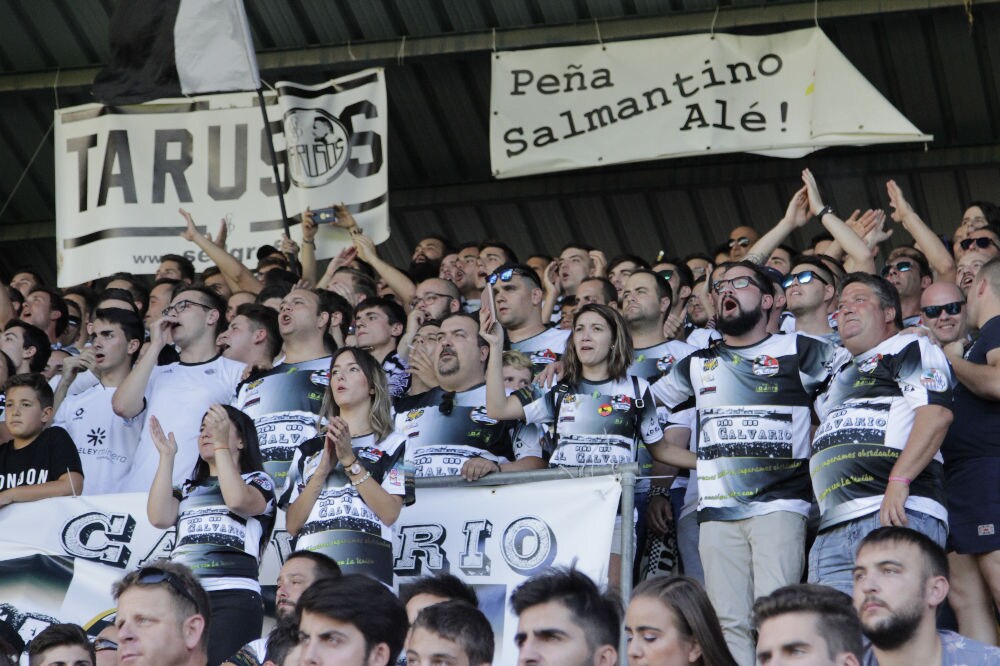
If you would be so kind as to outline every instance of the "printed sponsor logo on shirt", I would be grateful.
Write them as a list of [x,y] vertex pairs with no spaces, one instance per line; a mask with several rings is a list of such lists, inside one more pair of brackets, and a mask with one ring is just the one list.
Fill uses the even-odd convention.
[[672,355],[669,354],[656,360],[656,370],[662,373],[667,373],[676,362],[676,358]]
[[874,371],[884,356],[881,354],[877,354],[863,360],[858,363],[858,368],[861,373],[870,373]]
[[598,408],[598,414],[603,417],[607,417],[612,413],[613,409],[611,404],[605,403]]
[[416,410],[411,410],[407,413],[406,417],[406,421],[409,422],[414,421],[420,418],[424,413],[424,409],[414,409]]
[[612,404],[613,409],[621,411],[627,411],[631,409],[632,405],[632,401],[630,397],[622,394],[613,397]]
[[926,388],[931,391],[940,392],[947,390],[948,386],[948,382],[947,378],[943,372],[936,368],[929,368],[923,372],[920,379],[920,383]]
[[383,452],[379,449],[375,448],[371,448],[369,449],[363,450],[358,453],[358,457],[359,457],[376,462],[383,456]]
[[995,524],[991,523],[992,524],[985,524],[977,526],[978,536],[993,536],[995,533]]
[[706,386],[699,389],[699,395],[713,394],[717,391],[717,387],[713,386]]
[[573,404],[577,402],[577,395],[570,393],[568,393],[563,396],[561,404],[564,405]]
[[246,409],[253,406],[258,404],[261,400],[260,396],[257,396],[246,401],[243,405],[242,409]]
[[317,386],[327,387],[329,384],[329,370],[327,369],[313,371],[310,375],[310,382]]
[[213,368],[209,368],[205,370],[204,369],[204,374],[208,375],[212,375],[216,373],[216,370]]
[[759,384],[754,388],[755,392],[760,393],[777,393],[779,389],[778,390],[778,385],[772,382],[766,382],[768,383]]
[[756,357],[753,361],[752,366],[752,371],[755,376],[773,376],[779,372],[779,363],[777,359],[773,357],[765,355],[761,355]]
[[703,366],[702,368],[704,372],[708,372],[713,370],[717,368],[719,362],[718,358],[711,358],[713,359],[708,359],[703,362]]
[[487,425],[494,425],[498,423],[498,421],[488,416],[485,407],[477,407],[470,412],[470,419],[474,422]]
[[258,378],[246,384],[246,388],[248,392],[256,389],[260,387],[263,382],[263,378]]

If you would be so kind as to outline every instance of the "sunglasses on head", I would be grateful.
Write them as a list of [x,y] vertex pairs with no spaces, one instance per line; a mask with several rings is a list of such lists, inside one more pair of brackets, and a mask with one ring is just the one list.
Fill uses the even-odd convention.
[[960,242],[960,247],[964,250],[969,250],[974,245],[981,249],[985,249],[993,245],[997,245],[993,239],[985,237],[975,238],[976,239],[969,238],[965,239]]
[[532,272],[532,275],[528,275],[523,269],[515,268],[506,268],[495,272],[488,277],[487,280],[490,285],[495,285],[497,281],[508,282],[516,275],[519,275],[535,281],[537,279],[537,275]]
[[747,247],[751,244],[751,239],[744,236],[737,239],[731,239],[728,241],[728,245],[731,249],[738,244],[739,246],[743,247]]
[[936,319],[941,316],[942,311],[952,316],[960,314],[964,305],[964,301],[958,301],[940,305],[934,305],[921,308],[921,310],[928,319]]
[[883,267],[881,271],[881,277],[887,277],[894,268],[899,273],[907,272],[913,269],[913,263],[909,261],[901,261],[894,264],[888,264]]
[[199,604],[180,578],[171,572],[154,567],[150,567],[139,570],[135,583],[139,585],[153,585],[167,583],[174,591],[187,600],[195,607],[196,611],[202,612]]
[[829,282],[814,271],[810,270],[806,270],[798,273],[790,274],[783,279],[781,283],[783,288],[787,289],[796,282],[802,285],[810,283],[815,279],[824,284],[829,284]]

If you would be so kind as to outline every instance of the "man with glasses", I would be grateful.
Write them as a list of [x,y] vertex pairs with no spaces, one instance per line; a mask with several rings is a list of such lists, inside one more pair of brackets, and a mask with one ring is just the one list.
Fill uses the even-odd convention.
[[825,584],[849,594],[852,589],[853,553],[858,540],[881,525],[905,525],[921,532],[943,546],[946,535],[942,457],[939,450],[952,417],[951,407],[953,379],[945,354],[926,337],[902,332],[899,297],[887,279],[859,272],[846,275],[838,294],[839,330],[844,346],[854,359],[842,365],[815,406],[821,421],[814,434],[810,464],[813,490],[821,512],[819,533],[809,555],[809,583]]
[[[149,347],[116,390],[111,404],[118,417],[133,419],[145,410],[143,429],[131,469],[123,484],[122,492],[147,492],[160,461],[149,431],[149,418],[156,415],[166,432],[174,433],[180,445],[175,462],[173,484],[179,486],[188,478],[198,458],[198,437],[202,416],[211,404],[230,404],[244,369],[243,364],[223,357],[216,343],[217,337],[227,328],[224,316],[226,304],[216,292],[204,286],[181,285],[156,321],[151,325]],[[157,365],[157,356],[170,344],[176,345],[180,361],[166,365]]]
[[208,596],[190,570],[184,566],[160,559],[154,565],[142,568],[127,575],[113,587],[112,593],[117,603],[116,625],[118,630],[118,663],[133,666],[206,666],[208,659],[208,623],[210,612]]
[[956,258],[961,259],[965,253],[972,251],[979,251],[985,253],[991,258],[1000,256],[1000,234],[992,227],[984,227],[970,232],[959,244],[956,253]]
[[407,446],[412,447],[416,476],[446,476],[461,475],[471,481],[491,473],[542,468],[541,448],[536,429],[515,429],[516,423],[491,419],[486,414],[485,370],[490,347],[479,335],[479,322],[467,313],[453,313],[442,321],[434,359],[440,386],[422,394],[404,398],[397,404],[395,430],[408,436]]
[[949,508],[949,561],[954,569],[954,579],[960,591],[965,591],[955,608],[962,632],[985,642],[997,642],[996,625],[991,604],[975,603],[977,596],[1000,606],[1000,505],[996,492],[1000,471],[1000,395],[996,383],[1000,375],[1000,260],[993,259],[982,267],[968,292],[967,316],[970,326],[979,330],[979,336],[966,353],[960,339],[944,347],[959,383],[955,390],[953,409],[955,417],[942,448],[945,458],[945,485]]
[[881,276],[894,286],[897,292],[902,310],[900,312],[904,328],[920,325],[920,298],[922,293],[933,281],[931,269],[923,254],[909,247],[900,247],[892,251],[881,271]]
[[[290,291],[281,301],[277,321],[284,352],[282,362],[270,369],[254,368],[239,386],[232,404],[254,420],[265,470],[279,490],[284,487],[293,456],[298,445],[317,435],[317,419],[321,409],[324,392],[329,380],[330,351],[325,343],[330,316],[323,306],[321,292],[297,288]],[[232,324],[238,324],[242,317],[237,316]]]
[[957,340],[961,340],[964,346],[971,341],[968,331],[967,310],[965,306],[965,296],[956,284],[945,282],[936,282],[925,289],[921,297],[921,309],[923,325],[928,329],[930,336],[939,346],[943,347]]
[[489,288],[493,291],[496,310],[495,316],[506,331],[511,349],[529,354],[533,373],[537,374],[549,364],[559,360],[564,353],[569,331],[545,326],[542,321],[542,310],[543,290],[536,273],[529,266],[518,264],[505,264],[488,277]]
[[748,226],[738,226],[731,231],[728,238],[729,255],[730,261],[741,261],[748,253],[750,248],[759,240],[760,236],[756,230]]
[[788,310],[794,315],[795,331],[823,338],[835,344],[839,344],[839,336],[830,323],[830,313],[836,294],[834,278],[823,262],[812,257],[802,255],[795,258],[789,274],[784,278],[783,282]]
[[717,611],[729,645],[739,664],[752,664],[755,658],[750,622],[753,599],[800,580],[804,567],[805,527],[811,499],[808,471],[811,402],[833,372],[846,358],[846,352],[823,340],[803,335],[769,335],[766,331],[768,315],[775,302],[771,280],[755,263],[728,263],[716,270],[713,292],[722,342],[692,353],[652,386],[653,395],[671,409],[693,403],[697,410],[700,552],[708,595]]
[[[409,364],[411,350],[414,346],[415,337],[420,328],[429,321],[439,321],[449,314],[460,311],[462,303],[460,293],[454,284],[450,280],[434,277],[422,281],[416,286],[414,296],[409,303],[409,309],[406,320],[406,327],[397,347],[400,357]],[[413,388],[411,383],[411,393]]]

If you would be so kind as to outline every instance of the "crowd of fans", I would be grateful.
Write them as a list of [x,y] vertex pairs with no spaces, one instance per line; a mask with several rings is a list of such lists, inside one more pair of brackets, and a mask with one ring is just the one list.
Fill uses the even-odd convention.
[[[892,180],[886,186],[891,210],[836,214],[807,170],[782,219],[764,233],[739,225],[713,253],[676,257],[616,256],[579,243],[521,260],[501,241],[454,245],[439,236],[423,238],[404,269],[386,262],[343,205],[332,223],[348,231],[353,242],[319,273],[315,253],[316,220],[304,213],[300,241],[261,248],[253,270],[225,251],[225,225],[215,238],[201,233],[186,210],[184,238],[215,264],[199,276],[182,255],[164,255],[152,283],[129,273],[60,291],[44,285],[34,269],[19,270],[0,294],[0,373],[5,391],[0,450],[0,506],[65,495],[143,492],[152,526],[177,529],[171,558],[130,573],[116,586],[117,618],[93,642],[75,625],[51,625],[26,647],[32,664],[97,662],[113,651],[121,664],[439,664],[487,664],[494,658],[493,632],[471,589],[448,575],[426,579],[392,594],[393,527],[403,506],[420,500],[414,477],[459,476],[470,481],[507,471],[641,464],[635,516],[617,516],[608,561],[609,589],[619,588],[622,531],[636,531],[635,594],[626,610],[577,570],[552,571],[526,581],[508,600],[519,621],[515,649],[526,664],[614,664],[624,629],[630,664],[778,664],[782,663],[893,664],[999,664],[997,616],[1000,590],[1000,267],[1000,210],[990,202],[971,202],[949,240],[933,233]],[[277,580],[277,627],[264,638],[259,564],[279,510],[295,545]],[[824,228],[801,252],[786,244],[792,233],[811,224]],[[895,222],[915,241],[884,252]],[[955,634],[936,610],[950,606]]]

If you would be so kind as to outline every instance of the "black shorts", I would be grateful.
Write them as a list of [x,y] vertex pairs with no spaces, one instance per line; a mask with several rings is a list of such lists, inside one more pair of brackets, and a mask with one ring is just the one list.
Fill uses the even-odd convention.
[[962,554],[980,554],[1000,550],[1000,457],[966,458],[945,466],[945,489],[948,502],[949,532],[947,545],[949,550]]

